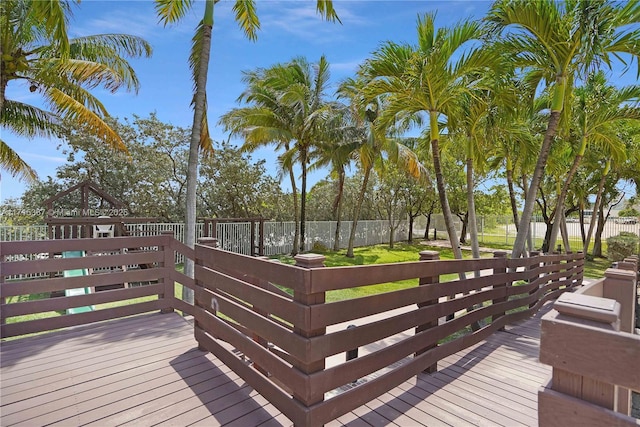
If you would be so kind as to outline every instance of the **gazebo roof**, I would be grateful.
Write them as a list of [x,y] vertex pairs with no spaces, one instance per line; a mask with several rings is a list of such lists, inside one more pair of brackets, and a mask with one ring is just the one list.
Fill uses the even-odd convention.
[[126,208],[126,205],[122,202],[109,194],[94,182],[90,180],[85,180],[67,189],[56,194],[43,202],[48,211],[52,209],[54,202],[75,191],[81,191],[81,196],[82,204],[81,209],[88,209],[89,194],[92,193],[109,203],[113,208],[121,209]]

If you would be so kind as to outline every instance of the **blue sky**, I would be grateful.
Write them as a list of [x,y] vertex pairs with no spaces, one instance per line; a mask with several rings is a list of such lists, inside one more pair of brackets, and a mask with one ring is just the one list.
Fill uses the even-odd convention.
[[[385,40],[415,43],[416,15],[437,10],[437,25],[447,26],[466,18],[481,18],[489,8],[491,2],[482,0],[450,1],[423,0],[415,1],[333,0],[343,25],[322,21],[315,12],[316,0],[297,0],[281,1],[257,0],[261,28],[256,42],[249,41],[235,23],[232,10],[233,1],[223,0],[216,5],[208,83],[209,115],[214,140],[227,140],[227,135],[215,124],[220,115],[237,106],[236,99],[243,89],[241,71],[268,66],[302,55],[314,63],[324,54],[329,60],[333,84],[352,75],[359,64]],[[194,29],[204,10],[204,3],[195,1],[192,10],[180,23],[166,27],[158,23],[152,0],[131,1],[85,0],[75,9],[69,32],[74,36],[107,33],[126,33],[141,36],[152,44],[154,51],[152,58],[132,61],[142,85],[138,95],[124,92],[114,94],[104,91],[95,92],[112,116],[123,118],[136,114],[144,117],[155,111],[160,120],[180,127],[190,127],[192,120],[192,85],[187,61]],[[3,130],[1,138],[20,154],[38,173],[41,179],[55,175],[55,168],[67,160],[58,147],[62,141],[50,140],[25,140]],[[0,183],[0,201],[21,195],[26,186],[3,171]],[[26,85],[17,84],[8,88],[7,97],[38,105],[38,96],[29,92]],[[263,149],[253,154],[254,159],[266,158],[271,174],[275,175],[275,157],[271,149]],[[632,84],[636,74],[629,72],[624,78]],[[323,178],[323,172],[310,176],[311,182]]]

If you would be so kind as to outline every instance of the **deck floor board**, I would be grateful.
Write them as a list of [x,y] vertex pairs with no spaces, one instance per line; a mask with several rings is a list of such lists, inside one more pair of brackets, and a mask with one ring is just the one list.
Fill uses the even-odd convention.
[[[147,314],[3,342],[0,346],[0,426],[58,425],[63,426],[89,425],[102,426],[188,426],[291,426],[291,421],[214,356],[198,349],[194,339],[192,325],[176,314]],[[438,372],[430,375],[420,374],[379,397],[327,424],[352,427],[425,425],[432,426],[537,426],[537,390],[548,378],[551,369],[538,362],[540,317],[542,312],[532,318],[494,334],[486,340],[438,362]]]

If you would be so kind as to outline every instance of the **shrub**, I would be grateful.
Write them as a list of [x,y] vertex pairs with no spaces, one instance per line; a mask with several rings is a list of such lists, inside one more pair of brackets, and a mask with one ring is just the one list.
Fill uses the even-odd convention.
[[640,237],[634,233],[628,232],[622,232],[618,235],[607,238],[607,243],[608,247],[607,251],[609,260],[613,262],[620,261],[636,253],[640,244]]
[[311,252],[316,253],[324,253],[330,250],[328,248],[322,241],[318,240],[315,240],[313,244],[311,250]]

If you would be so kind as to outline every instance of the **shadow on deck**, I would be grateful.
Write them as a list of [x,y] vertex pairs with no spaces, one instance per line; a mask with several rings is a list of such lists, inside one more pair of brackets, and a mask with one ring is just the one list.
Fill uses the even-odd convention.
[[[291,421],[210,353],[198,350],[191,325],[177,314],[150,314],[96,324],[2,343],[1,352],[1,425],[137,425],[208,425],[265,426],[292,425]],[[442,360],[436,373],[419,375],[366,404],[334,420],[327,425],[373,426],[444,425],[537,425],[537,390],[548,378],[551,369],[538,362],[540,317],[551,308],[549,302],[536,316],[491,335],[488,339]]]

